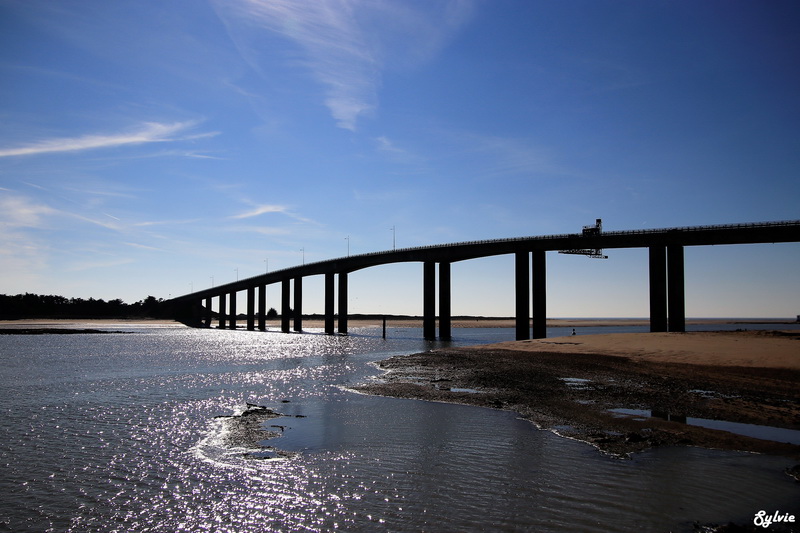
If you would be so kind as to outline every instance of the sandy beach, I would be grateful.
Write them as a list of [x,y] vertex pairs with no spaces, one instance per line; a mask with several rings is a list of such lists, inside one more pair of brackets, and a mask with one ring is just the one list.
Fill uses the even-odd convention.
[[[759,331],[734,332],[644,333],[591,335],[508,342],[476,347],[445,349],[414,355],[393,357],[378,364],[386,373],[380,380],[357,387],[360,392],[468,404],[513,410],[542,428],[594,444],[603,451],[621,456],[655,446],[688,445],[776,454],[800,460],[800,446],[686,423],[696,418],[800,430],[800,332]],[[617,413],[611,409],[631,410]]]

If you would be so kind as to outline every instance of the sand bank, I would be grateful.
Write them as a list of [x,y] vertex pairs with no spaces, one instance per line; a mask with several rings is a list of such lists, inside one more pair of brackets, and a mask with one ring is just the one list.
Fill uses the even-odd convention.
[[[514,410],[541,427],[593,444],[606,452],[623,455],[657,445],[691,445],[777,454],[800,459],[800,446],[687,424],[692,418],[716,420],[800,430],[800,333],[760,332],[727,332],[723,333],[653,333],[577,336],[502,343],[477,347],[445,349],[415,355],[394,357],[378,364],[387,372],[379,382],[365,384],[357,389],[367,393],[461,403]],[[611,409],[636,410],[634,415],[623,415]]]
[[581,335],[555,338],[505,342],[487,345],[481,348],[521,351],[530,353],[543,352],[569,354],[602,354],[628,358],[633,362],[645,361],[702,365],[800,369],[800,332],[782,334],[772,331],[751,331],[743,332],[636,333]]

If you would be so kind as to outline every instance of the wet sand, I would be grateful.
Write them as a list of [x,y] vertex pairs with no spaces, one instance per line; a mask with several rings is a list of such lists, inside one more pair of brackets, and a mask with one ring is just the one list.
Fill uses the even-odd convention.
[[[741,332],[651,333],[592,335],[509,342],[473,347],[445,349],[388,359],[378,364],[387,373],[378,381],[356,387],[361,392],[391,396],[460,403],[513,410],[540,427],[593,444],[605,452],[622,456],[655,446],[688,445],[774,454],[800,459],[800,445],[769,441],[684,423],[686,416],[800,430],[800,332],[746,331]],[[622,415],[609,409],[638,409],[660,416]]]

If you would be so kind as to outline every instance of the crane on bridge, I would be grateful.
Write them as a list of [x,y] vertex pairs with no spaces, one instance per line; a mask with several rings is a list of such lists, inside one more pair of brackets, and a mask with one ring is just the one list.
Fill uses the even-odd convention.
[[[575,249],[561,250],[558,252],[562,254],[585,255],[591,258],[604,259],[608,259],[608,256],[604,255],[602,248],[585,248],[581,249]],[[588,237],[599,236],[602,232],[602,219],[597,218],[594,226],[584,226],[582,230],[582,237]]]

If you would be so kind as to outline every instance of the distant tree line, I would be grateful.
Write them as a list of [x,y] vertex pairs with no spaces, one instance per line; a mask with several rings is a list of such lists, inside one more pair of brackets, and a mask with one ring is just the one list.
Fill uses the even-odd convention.
[[124,318],[128,317],[157,318],[164,317],[167,312],[163,299],[158,299],[153,296],[149,296],[143,300],[130,304],[125,303],[120,299],[109,300],[97,299],[67,298],[62,296],[25,293],[14,295],[0,295],[0,319],[45,318]]

